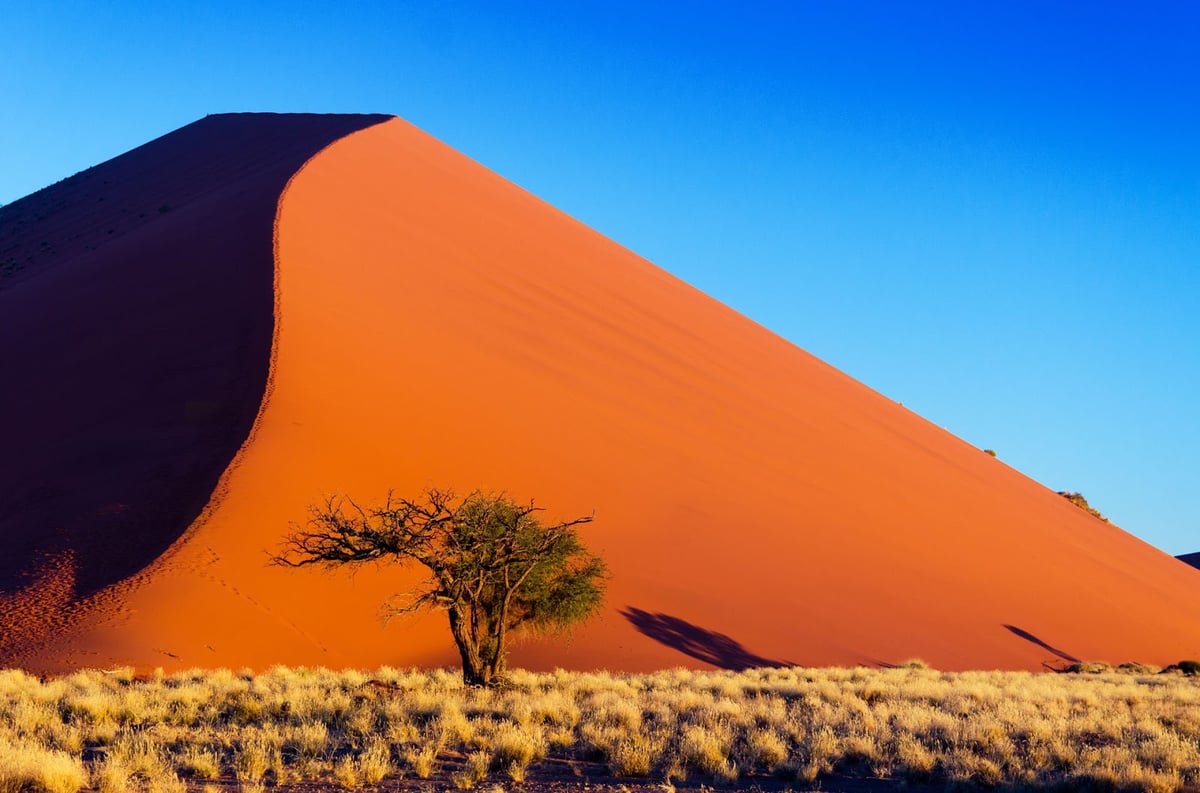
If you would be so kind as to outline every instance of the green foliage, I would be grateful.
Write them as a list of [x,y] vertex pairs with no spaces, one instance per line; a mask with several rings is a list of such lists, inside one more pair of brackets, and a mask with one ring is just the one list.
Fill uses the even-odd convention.
[[316,564],[333,567],[388,559],[403,564],[413,560],[431,571],[425,586],[414,595],[389,603],[389,614],[405,613],[424,608],[444,609],[462,658],[464,679],[471,684],[492,685],[504,668],[505,642],[510,632],[560,633],[596,612],[603,600],[606,566],[600,558],[588,552],[575,527],[593,520],[591,516],[544,526],[532,501],[525,506],[505,496],[477,491],[458,501],[452,492],[430,488],[417,501],[389,495],[383,506],[364,508],[347,498],[332,497],[311,509],[307,527],[296,527],[275,562],[294,567]]

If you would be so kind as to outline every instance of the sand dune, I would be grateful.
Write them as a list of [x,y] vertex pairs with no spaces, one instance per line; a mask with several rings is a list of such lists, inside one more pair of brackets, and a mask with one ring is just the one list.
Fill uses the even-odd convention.
[[[11,586],[5,622],[20,623],[20,637],[6,642],[7,660],[47,669],[110,663],[166,666],[450,664],[456,657],[440,614],[381,626],[375,608],[388,594],[410,588],[421,573],[381,567],[352,576],[271,568],[267,555],[321,494],[338,491],[366,501],[431,485],[494,489],[537,500],[562,518],[596,511],[585,539],[608,560],[613,573],[607,610],[566,643],[530,641],[514,649],[516,665],[636,670],[675,665],[739,667],[763,663],[896,663],[916,655],[941,668],[1038,668],[1078,659],[1164,663],[1200,654],[1200,579],[1171,557],[1088,515],[1055,494],[592,231],[399,119],[358,118],[284,185],[286,167],[276,173],[275,257],[245,257],[250,282],[197,292],[186,281],[154,295],[163,315],[177,304],[253,328],[274,327],[270,356],[259,341],[238,365],[224,352],[200,367],[243,388],[239,395],[196,399],[237,403],[240,425],[213,445],[225,455],[220,482],[181,470],[143,484],[148,494],[166,482],[185,482],[208,501],[186,532],[158,521],[145,536],[114,526],[113,579],[65,588],[63,568],[86,580],[74,539],[50,544],[50,522],[36,524],[37,549],[15,545],[25,587]],[[72,466],[29,468],[39,444],[78,437],[78,428],[41,415],[16,454],[5,447],[3,464],[29,488],[57,486],[87,504],[131,504],[130,498],[76,484],[105,462],[83,456]],[[65,269],[37,291],[19,281],[0,297],[25,289],[24,301],[57,300],[77,289],[96,303],[123,300],[148,274],[89,280]],[[122,310],[140,330],[97,341],[87,360],[100,360],[159,337],[148,304]],[[199,231],[172,208],[160,234],[164,257],[199,234],[241,255],[240,239]],[[33,414],[57,386],[33,377],[44,354],[24,352],[19,403]],[[78,338],[100,339],[104,321],[89,318],[62,327],[64,355]],[[94,420],[118,430],[158,408],[138,403]],[[51,601],[63,627],[49,632],[28,615]],[[31,322],[0,313],[14,337],[36,338]],[[250,304],[275,277],[274,305]],[[244,314],[211,305],[217,300],[246,300]],[[256,214],[245,226],[269,235],[271,220]],[[32,525],[9,507],[5,527]],[[248,179],[246,164],[228,170],[227,181]],[[209,211],[227,205],[214,186]],[[162,336],[172,362],[180,341]],[[157,470],[134,454],[128,465]],[[229,437],[242,444],[231,461]]]
[[1185,554],[1177,557],[1177,558],[1194,567],[1200,568],[1200,552],[1195,553]]
[[5,547],[0,556],[0,641],[44,632],[72,616],[62,605],[91,596],[137,572],[161,555],[198,515],[249,430],[260,405],[267,377],[273,326],[273,223],[279,195],[290,176],[325,145],[384,116],[212,116],[0,209],[0,382],[0,533]]

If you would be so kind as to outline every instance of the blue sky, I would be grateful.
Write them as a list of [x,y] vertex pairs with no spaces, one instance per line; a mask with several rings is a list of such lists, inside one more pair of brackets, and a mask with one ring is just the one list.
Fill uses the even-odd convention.
[[1200,117],[1200,7],[1192,3],[876,2],[580,2],[5,3],[0,8],[6,59],[0,74],[0,202],[7,202],[210,113],[243,110],[395,113],[829,362],[1053,488],[1079,490],[1120,525],[1172,554],[1200,550]]

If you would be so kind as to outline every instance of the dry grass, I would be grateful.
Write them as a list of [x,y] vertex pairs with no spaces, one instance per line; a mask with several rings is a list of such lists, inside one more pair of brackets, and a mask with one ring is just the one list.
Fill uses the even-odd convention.
[[64,752],[25,743],[14,743],[0,742],[0,793],[24,793],[28,791],[41,791],[45,793],[75,793],[88,782],[88,776],[80,759]]
[[502,690],[466,689],[455,672],[382,669],[372,672],[277,668],[260,675],[217,669],[135,679],[128,670],[88,671],[43,681],[16,670],[0,670],[0,793],[74,793],[85,788],[107,793],[182,793],[217,780],[251,793],[290,783],[319,782],[351,789],[371,788],[389,779],[435,777],[462,789],[524,781],[549,757],[598,763],[614,776],[663,783],[751,785],[770,777],[805,786],[835,773],[896,781],[1168,793],[1200,787],[1200,679],[1133,666],[1116,670],[1091,664],[1075,675],[988,672],[940,673],[916,661],[899,669],[762,669],[738,673],[671,670],[648,675],[513,672]]

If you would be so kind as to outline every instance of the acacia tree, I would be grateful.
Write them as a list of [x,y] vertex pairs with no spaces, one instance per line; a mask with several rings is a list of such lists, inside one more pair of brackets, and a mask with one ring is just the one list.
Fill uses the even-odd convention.
[[416,592],[390,600],[385,606],[387,616],[425,609],[445,609],[450,629],[462,659],[464,681],[471,685],[493,685],[505,667],[505,643],[512,632],[560,633],[596,612],[602,602],[607,571],[603,560],[586,550],[575,527],[592,521],[592,515],[543,526],[533,501],[524,506],[505,496],[475,491],[458,501],[452,491],[430,488],[417,501],[390,495],[382,506],[363,508],[349,498],[333,496],[311,507],[306,526],[294,525],[274,563],[290,567],[317,565],[331,567],[389,560],[404,564],[415,560],[431,574]]

